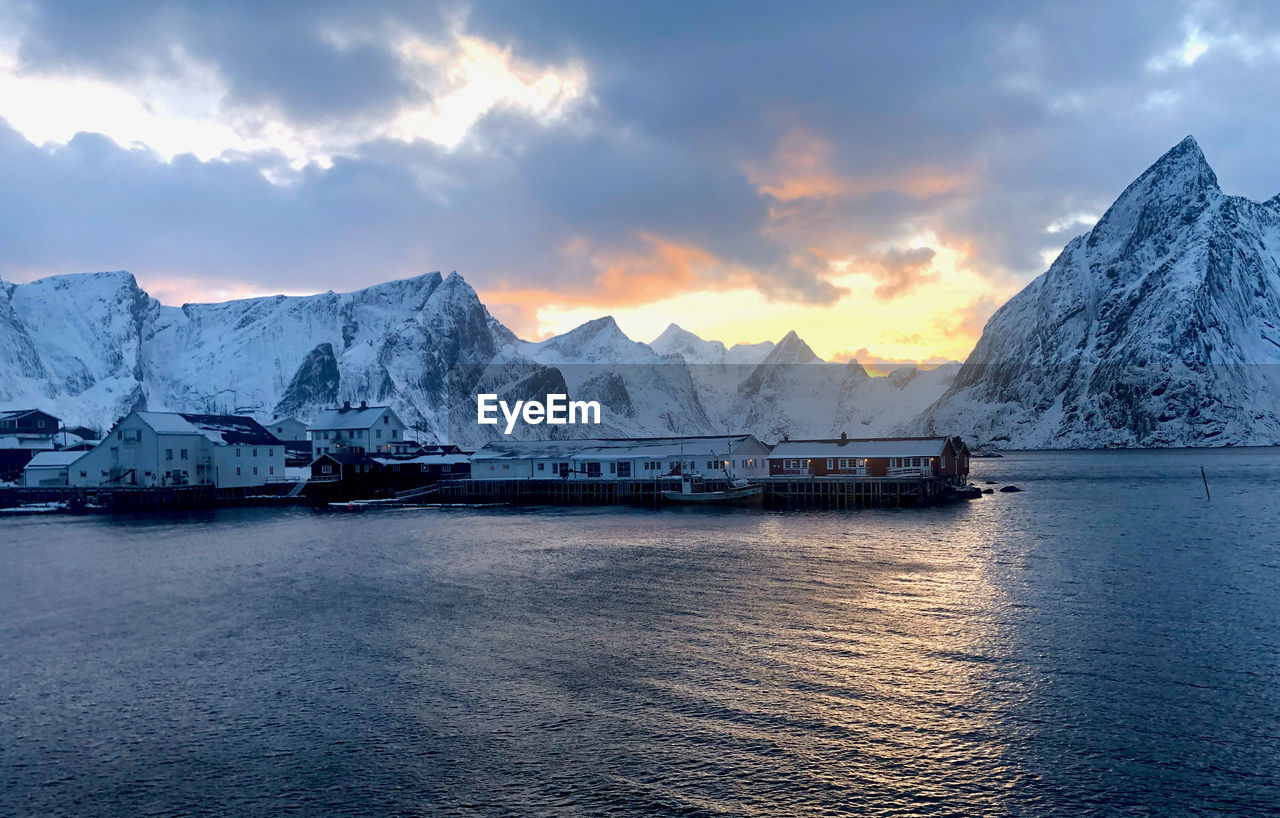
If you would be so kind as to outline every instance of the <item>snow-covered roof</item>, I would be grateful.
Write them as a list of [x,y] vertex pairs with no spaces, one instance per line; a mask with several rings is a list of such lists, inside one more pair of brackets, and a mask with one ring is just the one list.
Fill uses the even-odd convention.
[[218,445],[281,445],[280,441],[252,418],[245,416],[194,414],[139,411],[136,415],[154,431],[160,435],[170,434],[201,435]]
[[6,410],[0,411],[0,420],[16,420],[35,413],[43,414],[56,420],[60,420],[57,417],[38,409],[22,409],[20,410]]
[[910,457],[939,457],[949,444],[949,438],[939,437],[935,438],[895,438],[871,439],[783,441],[775,445],[769,457],[774,459],[785,458],[887,458]]
[[144,411],[136,411],[137,416],[150,428],[158,434],[186,434],[191,435],[200,434],[199,430],[184,418],[181,414],[175,413]]
[[654,438],[541,440],[537,441],[505,440],[488,442],[471,456],[471,461],[495,459],[539,459],[616,460],[647,458],[690,457],[729,453],[747,441],[756,441],[752,435],[669,437]]
[[50,468],[67,466],[74,462],[87,453],[86,451],[54,451],[38,453],[26,464],[26,468]]
[[321,412],[308,427],[313,430],[356,429],[372,427],[389,407],[385,406],[369,406],[364,408],[342,408],[328,409]]
[[384,465],[413,464],[432,465],[452,465],[470,462],[470,456],[463,454],[434,454],[432,455],[422,455],[410,458],[393,458],[375,457],[376,460]]

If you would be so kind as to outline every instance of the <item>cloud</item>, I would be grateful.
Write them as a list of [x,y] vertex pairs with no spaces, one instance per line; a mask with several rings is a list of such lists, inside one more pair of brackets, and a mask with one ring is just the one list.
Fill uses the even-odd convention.
[[836,7],[740,3],[730,17],[708,5],[479,2],[465,9],[456,3],[226,2],[0,2],[0,163],[0,217],[6,225],[0,267],[7,278],[122,266],[180,293],[345,289],[424,270],[460,270],[480,291],[608,306],[736,286],[750,286],[778,302],[828,306],[845,297],[840,274],[861,271],[873,277],[878,298],[902,305],[947,264],[922,252],[954,253],[967,274],[981,276],[962,318],[949,311],[920,319],[973,338],[995,303],[982,301],[982,287],[1009,292],[1044,269],[1046,248],[1061,247],[1167,147],[1194,132],[1228,190],[1263,199],[1280,192],[1273,133],[1279,127],[1280,7],[1246,2],[1152,4],[885,4]]
[[876,298],[883,300],[891,300],[921,285],[938,279],[938,273],[930,267],[937,253],[933,247],[918,247],[908,249],[892,248],[871,261],[869,269],[873,278],[879,282],[874,291]]
[[987,321],[1001,304],[999,300],[990,296],[983,296],[956,310],[953,314],[939,316],[934,322],[935,328],[947,336],[970,339],[974,342],[981,336]]
[[856,361],[866,369],[870,374],[877,375],[887,374],[898,368],[909,366],[924,369],[928,369],[950,363],[950,360],[942,356],[930,356],[922,359],[907,357],[887,357],[875,354],[864,346],[854,351],[844,350],[837,351],[831,359],[837,362],[844,363],[850,361]]
[[[54,3],[25,23],[28,36],[0,43],[0,116],[33,143],[66,142],[81,130],[101,133],[124,145],[144,145],[167,160],[186,152],[206,160],[234,153],[273,151],[284,154],[295,168],[314,160],[328,166],[336,155],[354,155],[361,145],[380,139],[426,140],[451,149],[463,143],[477,123],[493,111],[510,111],[549,128],[590,102],[589,80],[582,64],[540,65],[518,58],[512,50],[468,33],[460,15],[429,36],[384,25],[339,28],[322,15],[293,33],[280,32],[276,51],[244,53],[249,44],[238,40],[232,52],[254,67],[230,61],[198,26],[205,16],[179,6],[159,16],[172,39],[153,52],[127,39],[122,53],[134,55],[117,73],[109,70],[121,59],[116,53],[76,55],[84,64],[55,60],[41,34],[52,26],[65,37],[68,22],[47,13],[59,7]],[[264,36],[260,29],[248,32],[230,15],[217,18],[254,43]],[[311,71],[301,83],[289,59],[308,65]],[[273,93],[265,92],[264,76],[278,78]],[[362,91],[380,101],[366,106]]]

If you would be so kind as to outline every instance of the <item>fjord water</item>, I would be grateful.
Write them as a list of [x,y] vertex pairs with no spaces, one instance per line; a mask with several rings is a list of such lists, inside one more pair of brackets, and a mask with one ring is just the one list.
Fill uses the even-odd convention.
[[1163,814],[1212,809],[1255,814],[1280,809],[1280,450],[1023,454],[974,462],[975,478],[1027,489],[949,507],[851,512],[724,512],[624,509],[442,510],[341,514],[256,509],[148,518],[28,518],[0,523],[0,813],[5,814],[767,814],[1075,814],[1149,810]]

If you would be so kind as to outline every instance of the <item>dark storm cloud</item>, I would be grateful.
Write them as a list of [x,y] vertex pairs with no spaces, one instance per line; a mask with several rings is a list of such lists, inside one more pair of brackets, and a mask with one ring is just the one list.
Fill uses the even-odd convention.
[[[743,274],[770,296],[828,302],[840,294],[824,277],[825,258],[875,259],[884,246],[927,231],[965,253],[973,270],[1023,281],[1043,269],[1042,254],[1088,226],[1049,229],[1080,214],[1099,214],[1128,181],[1188,132],[1196,134],[1227,189],[1261,198],[1280,192],[1280,164],[1274,161],[1280,106],[1273,41],[1280,28],[1273,4],[950,3],[898,4],[478,3],[467,11],[465,28],[536,64],[579,61],[588,73],[591,97],[571,122],[547,124],[498,108],[476,125],[471,139],[452,153],[427,143],[372,142],[345,150],[330,167],[286,173],[279,155],[240,155],[206,163],[180,157],[170,164],[86,134],[59,150],[36,149],[7,129],[0,139],[0,215],[19,230],[0,245],[0,270],[57,272],[118,267],[255,280],[284,289],[345,288],[415,271],[458,268],[480,288],[523,282],[562,292],[587,287],[601,271],[597,256],[651,253],[655,239],[705,251],[712,259],[694,278],[713,285]],[[109,4],[49,2],[28,7],[21,57],[27,70],[74,70],[117,78],[165,68],[178,50],[217,67],[230,86],[226,105],[269,104],[295,124],[383,116],[432,92],[406,80],[388,38],[406,32],[433,43],[446,40],[459,6],[333,3]],[[1209,45],[1193,63],[1178,56],[1193,32]],[[273,186],[260,173],[268,166],[294,180]],[[600,253],[565,253],[576,240]],[[810,153],[789,154],[798,133]]]

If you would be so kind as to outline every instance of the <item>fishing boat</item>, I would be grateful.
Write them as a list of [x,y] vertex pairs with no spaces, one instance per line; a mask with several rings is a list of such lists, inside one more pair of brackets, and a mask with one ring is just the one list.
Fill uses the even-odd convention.
[[661,492],[665,501],[678,504],[699,505],[751,505],[760,503],[763,496],[763,486],[759,484],[752,484],[745,480],[735,480],[725,490],[703,491],[693,479],[683,479],[680,490],[665,490]]

